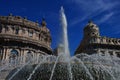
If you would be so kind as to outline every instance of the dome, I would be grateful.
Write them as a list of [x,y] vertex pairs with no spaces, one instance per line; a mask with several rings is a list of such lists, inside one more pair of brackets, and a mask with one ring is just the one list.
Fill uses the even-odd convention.
[[88,29],[86,30],[96,29],[94,30],[99,30],[99,29],[97,25],[92,22],[94,21],[89,21],[85,28],[84,29],[84,30]]
[[89,38],[95,36],[99,36],[99,27],[91,21],[90,20],[84,29],[84,37]]

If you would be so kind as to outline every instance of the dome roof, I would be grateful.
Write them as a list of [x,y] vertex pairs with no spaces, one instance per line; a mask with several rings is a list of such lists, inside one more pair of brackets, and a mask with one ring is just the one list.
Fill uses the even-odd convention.
[[91,30],[92,29],[99,30],[98,26],[95,24],[90,20],[84,29],[85,30]]

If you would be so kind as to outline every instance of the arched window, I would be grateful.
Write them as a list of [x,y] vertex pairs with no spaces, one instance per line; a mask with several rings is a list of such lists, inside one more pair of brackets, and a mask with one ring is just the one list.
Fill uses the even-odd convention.
[[10,53],[11,56],[14,57],[18,56],[18,51],[14,49],[12,49]]
[[9,56],[10,62],[10,63],[15,64],[16,60],[18,56],[18,51],[14,49],[13,48],[10,52],[10,58]]
[[33,56],[31,51],[28,51],[26,57],[26,62],[31,61],[31,60]]

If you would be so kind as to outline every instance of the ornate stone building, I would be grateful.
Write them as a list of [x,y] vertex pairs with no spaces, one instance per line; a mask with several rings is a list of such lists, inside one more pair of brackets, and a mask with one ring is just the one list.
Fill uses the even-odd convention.
[[[51,43],[51,37],[49,29],[46,27],[46,23],[44,19],[42,21],[40,25],[38,22],[33,22],[29,20],[25,19],[27,18],[23,18],[19,16],[8,15],[10,16],[0,16],[0,60],[4,60],[12,58],[13,60],[16,57],[21,56],[25,56],[29,54],[31,54],[32,57],[34,57],[38,56],[42,54],[52,54]],[[23,60],[26,59],[25,57]]]
[[99,27],[91,21],[86,25],[86,27],[84,29],[84,36],[80,44],[75,53],[75,54],[86,53],[90,54],[97,53],[101,53],[103,55],[107,55],[104,53],[109,53],[110,55],[114,55],[120,57],[120,39],[106,37],[100,36]]

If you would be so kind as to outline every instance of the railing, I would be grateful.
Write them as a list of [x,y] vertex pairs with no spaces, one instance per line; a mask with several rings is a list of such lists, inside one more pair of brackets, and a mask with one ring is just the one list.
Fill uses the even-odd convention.
[[94,43],[103,44],[116,45],[120,45],[120,39],[113,38],[101,37],[92,37],[89,41],[89,43]]

